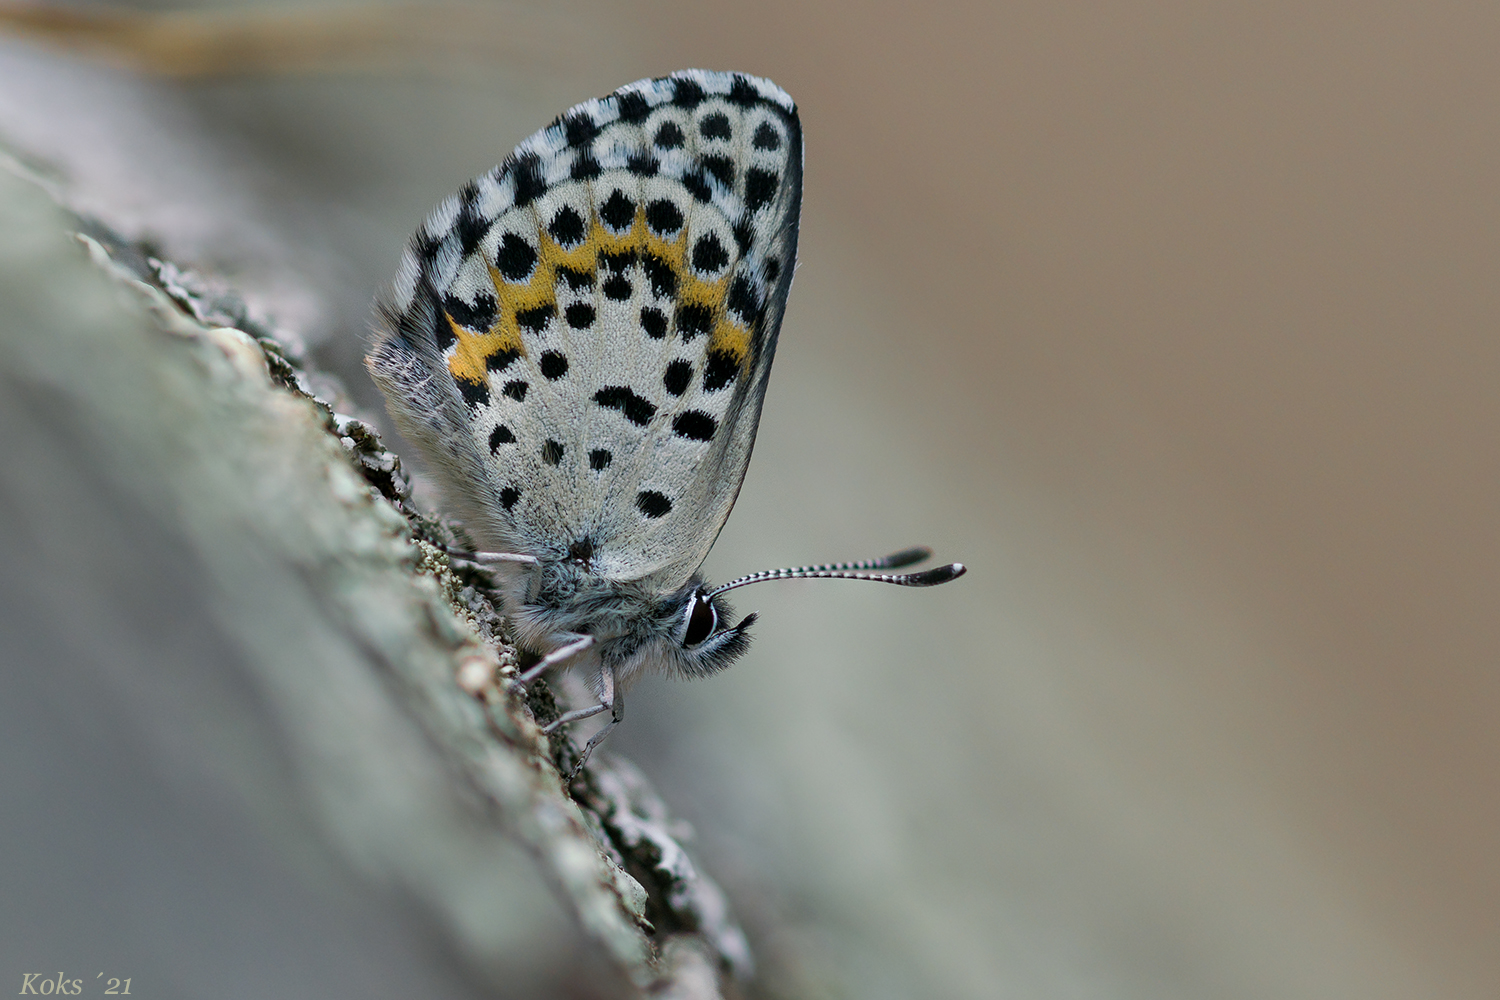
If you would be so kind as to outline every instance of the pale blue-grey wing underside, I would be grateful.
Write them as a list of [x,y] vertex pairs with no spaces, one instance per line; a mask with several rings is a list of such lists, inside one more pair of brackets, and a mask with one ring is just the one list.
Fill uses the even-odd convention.
[[702,562],[734,504],[748,463],[794,267],[801,191],[802,141],[795,105],[771,82],[739,74],[688,71],[634,84],[574,108],[522,144],[510,158],[442,204],[412,240],[384,313],[385,331],[367,359],[401,427],[433,461],[450,505],[484,547],[557,559],[580,558],[604,578],[675,590]]

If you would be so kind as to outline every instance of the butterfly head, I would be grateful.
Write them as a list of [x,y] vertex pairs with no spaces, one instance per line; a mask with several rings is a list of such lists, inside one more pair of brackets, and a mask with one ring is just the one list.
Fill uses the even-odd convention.
[[542,560],[512,576],[504,600],[522,645],[541,651],[558,648],[584,634],[595,637],[593,650],[601,662],[623,680],[650,669],[687,677],[704,677],[728,666],[748,649],[753,613],[733,625],[733,611],[727,600],[713,592],[696,574],[678,589],[664,594],[635,581],[611,581],[595,575],[575,559]]
[[756,620],[756,614],[749,614],[736,625],[728,625],[733,614],[727,602],[713,593],[695,576],[688,586],[672,596],[663,608],[668,616],[676,618],[670,654],[679,672],[689,676],[703,676],[723,669],[745,652],[750,642],[748,629]]

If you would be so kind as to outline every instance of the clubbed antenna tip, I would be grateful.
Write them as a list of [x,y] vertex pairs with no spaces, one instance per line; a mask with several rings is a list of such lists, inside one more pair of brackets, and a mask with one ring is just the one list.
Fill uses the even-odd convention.
[[955,579],[965,574],[967,570],[966,566],[960,563],[955,563],[918,573],[909,575],[909,581],[906,585],[918,587],[926,587],[938,585]]

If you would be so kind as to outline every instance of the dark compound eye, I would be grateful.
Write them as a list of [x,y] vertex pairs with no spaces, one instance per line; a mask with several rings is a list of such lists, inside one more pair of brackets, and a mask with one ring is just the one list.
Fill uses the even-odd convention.
[[692,647],[705,641],[714,631],[717,625],[717,614],[711,602],[701,592],[694,594],[687,610],[687,626],[683,641],[684,647]]

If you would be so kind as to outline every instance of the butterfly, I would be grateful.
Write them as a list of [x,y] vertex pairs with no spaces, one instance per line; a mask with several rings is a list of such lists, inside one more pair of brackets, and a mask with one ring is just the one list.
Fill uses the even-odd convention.
[[733,624],[725,592],[775,578],[834,577],[922,587],[949,582],[966,572],[960,563],[908,574],[878,572],[913,565],[931,554],[915,548],[876,560],[763,571],[711,588],[697,572],[731,511],[747,469],[796,260],[803,166],[801,126],[792,98],[768,80],[737,73],[690,70],[638,82],[572,108],[521,144],[508,159],[443,202],[410,241],[392,288],[379,306],[379,336],[365,360],[398,426],[428,456],[448,506],[483,550],[466,556],[492,573],[518,645],[541,657],[518,680],[525,684],[561,663],[588,669],[597,704],[564,713],[546,731],[608,711],[611,720],[584,746],[573,774],[623,715],[623,690],[647,669],[696,678],[721,670],[746,651],[754,613]]

